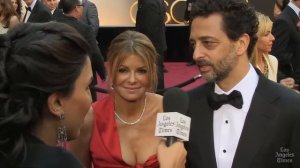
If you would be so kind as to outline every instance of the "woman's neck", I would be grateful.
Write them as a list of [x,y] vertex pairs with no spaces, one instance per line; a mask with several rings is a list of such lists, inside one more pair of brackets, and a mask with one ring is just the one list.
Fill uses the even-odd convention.
[[115,95],[114,97],[115,103],[115,112],[120,115],[124,117],[128,117],[129,118],[140,115],[140,114],[143,110],[146,105],[145,103],[146,95],[139,99],[135,101],[129,101],[125,100],[119,96]]
[[46,144],[50,146],[56,146],[57,144],[57,124],[52,121],[48,119],[44,119],[33,129],[32,134],[41,140]]
[[258,51],[257,58],[256,57],[257,61],[256,59],[257,63],[257,64],[262,63],[263,63],[263,58],[264,60],[263,56],[264,58],[263,53],[263,52]]

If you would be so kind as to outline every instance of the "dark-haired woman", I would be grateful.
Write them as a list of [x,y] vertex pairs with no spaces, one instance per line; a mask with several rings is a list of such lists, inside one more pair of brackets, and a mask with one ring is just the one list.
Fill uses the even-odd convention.
[[22,10],[23,6],[22,4],[22,0],[11,0],[13,7],[17,13],[18,15],[19,20],[22,20],[23,16]]
[[65,145],[66,141],[75,139],[79,134],[85,116],[92,102],[89,87],[92,77],[91,67],[87,49],[88,47],[84,39],[74,30],[70,27],[66,25],[58,23],[49,23],[45,24],[30,24],[18,25],[6,35],[0,36],[0,163],[0,167],[8,167],[63,168],[67,167],[78,168],[82,167],[74,156],[62,149]]
[[4,34],[5,33],[10,29],[16,25],[19,21],[18,15],[15,10],[11,1],[12,0],[0,0],[0,34]]

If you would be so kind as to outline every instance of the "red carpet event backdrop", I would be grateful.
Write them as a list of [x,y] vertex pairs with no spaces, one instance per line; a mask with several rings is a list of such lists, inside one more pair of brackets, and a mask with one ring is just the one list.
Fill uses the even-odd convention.
[[[137,0],[90,0],[95,3],[98,9],[99,17],[101,26],[114,27],[131,27],[135,25],[135,19],[137,8]],[[166,24],[183,24],[183,20],[186,0],[164,0],[167,9],[166,18]]]
[[[96,4],[98,11],[100,22],[100,27],[135,27],[135,19],[137,8],[137,0],[89,0]],[[183,23],[184,13],[186,5],[186,0],[164,0],[167,9],[166,18],[166,24],[170,26],[182,25]],[[254,5],[257,10],[273,18],[273,13],[274,0],[247,0],[249,4]]]

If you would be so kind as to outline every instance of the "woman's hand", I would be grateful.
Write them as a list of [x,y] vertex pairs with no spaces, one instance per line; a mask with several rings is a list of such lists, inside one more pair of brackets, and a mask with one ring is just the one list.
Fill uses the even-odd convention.
[[158,158],[160,165],[161,168],[183,168],[185,167],[186,157],[187,153],[184,147],[184,146],[183,142],[179,141],[175,142],[175,143],[168,147],[165,145],[165,141],[161,141],[158,147]]
[[298,86],[299,85],[295,84],[295,80],[293,78],[289,77],[281,80],[280,79],[280,84],[281,84],[291,89],[292,89],[298,93],[299,93]]
[[293,88],[295,84],[295,80],[293,78],[289,77],[281,80],[280,79],[280,84],[281,84],[289,88]]

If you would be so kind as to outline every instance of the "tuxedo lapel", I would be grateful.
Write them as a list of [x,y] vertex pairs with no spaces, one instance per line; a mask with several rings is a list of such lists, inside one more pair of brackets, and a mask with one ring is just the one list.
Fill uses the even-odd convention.
[[207,101],[207,97],[206,97],[200,101],[200,104],[204,105],[205,103],[205,106],[202,106],[199,108],[207,113],[202,113],[203,120],[200,122],[202,122],[206,125],[203,125],[201,131],[201,135],[206,135],[199,138],[204,142],[200,142],[202,150],[202,155],[204,159],[204,161],[208,161],[207,162],[205,167],[213,168],[217,168],[216,160],[215,155],[214,145],[213,126],[213,111],[208,105]]
[[41,3],[37,0],[35,5],[32,9],[31,14],[33,14],[37,13],[38,9],[39,11],[40,5],[39,3]]
[[38,9],[39,11],[39,3],[41,3],[37,0],[35,5],[34,6],[31,10],[31,12],[29,17],[27,21],[28,22],[33,22],[37,16],[36,17],[37,13]]
[[259,150],[262,146],[267,135],[270,130],[275,117],[278,112],[277,108],[273,106],[272,107],[272,103],[280,97],[267,85],[272,82],[265,78],[260,75],[258,85],[254,94],[249,111],[245,120],[244,126],[235,155],[233,162],[232,168],[239,168],[244,167],[242,168],[250,167],[252,162]]
[[297,22],[298,22],[299,18],[295,12],[291,7],[287,6],[287,7],[283,12],[283,13],[292,19],[293,23],[296,23],[292,25],[294,26],[292,27],[295,27]]
[[208,92],[213,90],[214,84],[212,83],[207,83],[202,89],[201,91],[196,93],[195,95],[190,98],[190,110],[192,114],[191,129],[191,135],[189,143],[189,151],[188,155],[190,155],[191,160],[198,161],[202,165],[193,165],[189,167],[198,167],[217,168],[215,156],[214,146],[213,127],[213,110],[209,106],[207,102],[207,98]]

